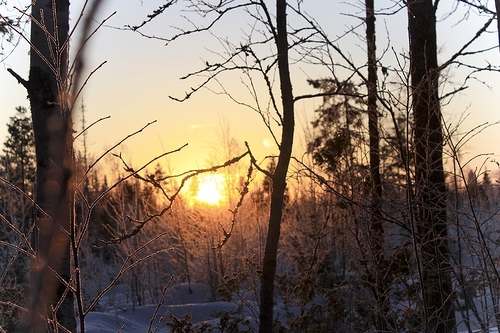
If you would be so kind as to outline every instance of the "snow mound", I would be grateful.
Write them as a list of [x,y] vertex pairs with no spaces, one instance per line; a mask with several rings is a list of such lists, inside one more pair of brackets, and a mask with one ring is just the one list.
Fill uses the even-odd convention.
[[[86,333],[129,333],[148,332],[149,328],[152,332],[165,333],[170,332],[164,323],[170,320],[170,314],[178,318],[182,318],[187,314],[191,314],[191,323],[196,324],[204,322],[213,321],[217,312],[228,311],[236,311],[236,305],[228,302],[212,302],[213,298],[211,290],[209,286],[201,284],[191,284],[191,288],[186,284],[179,284],[168,287],[167,293],[161,306],[153,305],[142,306],[133,308],[132,304],[123,302],[127,297],[121,294],[117,291],[127,292],[121,285],[112,292],[114,302],[119,300],[120,305],[108,307],[106,312],[92,312],[87,315],[86,320]],[[110,302],[106,298],[103,303]]]

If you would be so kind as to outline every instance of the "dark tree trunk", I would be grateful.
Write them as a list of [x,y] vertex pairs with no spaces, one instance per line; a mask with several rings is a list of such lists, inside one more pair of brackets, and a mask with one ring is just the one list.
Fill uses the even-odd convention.
[[77,331],[73,305],[73,294],[65,285],[70,279],[69,241],[71,201],[69,197],[68,182],[71,176],[72,135],[71,130],[71,118],[67,90],[69,11],[69,0],[36,0],[32,6],[30,66],[29,80],[26,84],[30,101],[34,129],[36,156],[36,203],[40,208],[37,213],[36,230],[33,241],[36,252],[36,258],[32,264],[32,306],[29,324],[29,332],[57,331],[54,327],[55,323],[47,319],[53,319],[52,306],[56,311],[58,324],[73,332]]
[[292,87],[289,70],[287,33],[286,4],[286,0],[276,0],[277,10],[276,14],[277,20],[277,32],[275,38],[277,48],[279,72],[283,113],[282,136],[278,160],[272,181],[271,203],[268,230],[262,269],[260,299],[260,320],[259,333],[272,333],[273,322],[274,283],[276,268],[276,263],[283,208],[284,197],[286,186],[286,177],[291,156],[293,142],[294,128],[294,105]]
[[438,90],[438,82],[439,76],[437,60],[435,8],[431,0],[412,0],[407,2],[408,10],[410,49],[410,68],[412,91],[412,103],[414,119],[415,171],[415,188],[416,220],[418,229],[422,262],[422,279],[425,314],[424,323],[426,332],[452,332],[456,331],[455,315],[453,307],[450,254],[447,242],[447,228],[446,189],[442,153],[443,138],[441,122],[441,114]]
[[374,0],[365,0],[366,14],[366,25],[368,77],[367,87],[368,97],[369,141],[370,147],[369,153],[370,159],[370,171],[372,183],[371,199],[370,232],[371,233],[370,246],[374,263],[375,291],[375,296],[378,308],[377,329],[382,332],[387,330],[387,325],[386,323],[389,306],[387,296],[387,284],[385,280],[384,265],[384,230],[382,222],[381,210],[382,198],[382,188],[380,172],[380,144],[378,112],[377,105],[377,75],[376,52],[375,18],[374,5]]
[[498,16],[500,15],[500,0],[495,0],[495,5],[497,16],[496,14],[497,23],[498,37],[499,45],[499,49],[500,47],[500,20]]

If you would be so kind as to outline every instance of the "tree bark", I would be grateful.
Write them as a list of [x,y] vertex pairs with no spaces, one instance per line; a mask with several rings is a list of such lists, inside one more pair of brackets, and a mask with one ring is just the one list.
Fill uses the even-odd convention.
[[383,332],[387,330],[387,315],[390,308],[387,297],[387,284],[384,277],[384,230],[382,222],[381,208],[382,202],[382,186],[380,172],[380,144],[379,125],[377,103],[377,72],[375,20],[374,0],[365,0],[366,20],[367,56],[368,74],[367,83],[368,103],[367,107],[369,121],[368,125],[369,133],[369,141],[370,171],[372,184],[371,193],[370,232],[370,247],[374,263],[373,267],[375,280],[375,296],[378,308],[377,329]]
[[424,323],[425,332],[452,332],[456,331],[455,315],[453,307],[450,254],[447,242],[447,225],[446,190],[442,151],[443,140],[440,105],[438,91],[438,82],[439,76],[437,60],[435,8],[431,0],[412,0],[407,3],[409,26],[410,52],[410,66],[413,114],[414,119],[415,171],[415,190],[416,220],[419,236],[421,255],[423,265],[422,272],[423,291],[425,316]]
[[283,209],[284,196],[286,187],[286,177],[291,156],[293,143],[294,127],[294,104],[292,87],[289,70],[286,9],[286,0],[276,0],[277,10],[276,14],[277,22],[275,41],[277,47],[278,65],[283,113],[282,135],[279,156],[275,171],[272,178],[272,189],[269,222],[262,269],[260,299],[260,314],[259,333],[271,333],[273,326],[274,283],[276,268],[276,263]]
[[42,209],[37,211],[36,231],[33,240],[36,256],[32,263],[32,304],[30,318],[28,322],[29,332],[40,332],[57,331],[55,325],[59,325],[72,332],[76,332],[76,324],[73,303],[73,293],[67,286],[70,276],[69,236],[70,232],[71,201],[69,197],[68,182],[71,176],[72,140],[72,124],[67,91],[69,11],[69,0],[38,0],[33,2],[32,7],[30,64],[29,80],[26,84],[30,101],[34,129],[36,158],[36,204]]
[[500,0],[495,0],[495,6],[496,12],[497,26],[498,34],[499,48],[500,50],[500,20],[498,16],[500,15]]

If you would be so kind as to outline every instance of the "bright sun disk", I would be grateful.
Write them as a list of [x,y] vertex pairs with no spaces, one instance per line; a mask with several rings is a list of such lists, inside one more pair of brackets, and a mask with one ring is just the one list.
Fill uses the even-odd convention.
[[199,178],[197,193],[194,199],[201,202],[212,205],[217,205],[222,203],[226,198],[224,194],[224,185],[225,179],[224,175],[218,174],[209,174],[207,175],[201,175],[197,178]]

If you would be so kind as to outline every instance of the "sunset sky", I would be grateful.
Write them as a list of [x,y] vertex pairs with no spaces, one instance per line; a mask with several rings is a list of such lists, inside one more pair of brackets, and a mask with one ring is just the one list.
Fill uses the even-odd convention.
[[[144,38],[132,32],[117,29],[127,24],[136,25],[161,4],[161,1],[128,0],[126,7],[123,0],[108,0],[99,14],[99,20],[117,11],[92,40],[88,54],[86,71],[90,72],[103,61],[108,62],[95,73],[83,94],[87,124],[107,115],[112,118],[93,127],[88,133],[88,146],[92,154],[97,155],[127,135],[139,129],[149,122],[156,120],[147,130],[127,141],[126,146],[115,152],[121,152],[126,160],[137,166],[159,154],[189,144],[182,152],[171,156],[169,165],[177,172],[191,168],[207,166],[209,160],[220,146],[220,135],[227,127],[243,148],[243,142],[247,140],[259,159],[278,152],[271,136],[257,113],[235,103],[228,98],[204,89],[182,104],[174,101],[167,96],[181,97],[203,78],[180,81],[180,77],[192,71],[202,69],[206,60],[216,61],[217,55],[222,49],[213,36],[207,33],[178,40],[166,47],[164,42]],[[500,92],[500,73],[477,74],[478,80],[470,81],[470,87],[442,109],[446,118],[453,126],[463,114],[470,114],[460,131],[465,132],[484,122],[494,123],[500,119],[498,96]],[[7,123],[16,106],[29,106],[25,91],[6,70],[11,68],[24,77],[28,76],[28,50],[26,42],[21,41],[12,54],[6,57],[11,47],[4,44],[4,59],[0,67],[0,97],[2,101],[0,124]],[[360,8],[339,1],[323,0],[305,0],[302,6],[323,28],[330,36],[340,36],[351,27],[357,26],[361,21],[354,17],[364,15]],[[397,66],[394,53],[401,54],[407,50],[406,24],[406,12],[402,10],[394,16],[378,16],[377,21],[379,55],[383,64],[391,69]],[[462,16],[457,15],[440,23],[439,37],[440,59],[446,59],[474,34],[484,21],[469,17],[469,21],[459,22]],[[317,93],[305,80],[329,77],[324,67],[296,64],[291,68],[295,95]],[[500,126],[496,125],[480,134],[465,147],[469,154],[493,153],[498,160],[498,143]],[[145,31],[164,37],[171,35],[173,26],[186,25],[180,14],[196,19],[192,13],[181,13],[176,6],[152,23]],[[303,129],[312,119],[314,109],[322,102],[317,99],[296,103],[297,120],[295,150],[299,156],[304,149]],[[230,17],[217,26],[213,33],[238,44],[242,29],[247,29],[248,17],[241,12],[239,16]],[[362,39],[352,36],[338,40],[338,45],[350,54],[355,62],[361,66],[364,61]],[[220,78],[224,87],[246,102],[253,103],[241,81],[241,73]],[[488,52],[488,56],[479,56],[477,63],[488,61],[493,65],[500,64],[499,49]],[[498,45],[495,32],[490,34],[473,49]],[[453,69],[450,73],[451,80],[462,82],[465,72]],[[77,15],[82,1],[72,1],[71,15]],[[80,130],[81,113],[77,111],[74,115],[76,129]],[[3,143],[6,133],[6,125],[1,125],[0,136]],[[376,1],[380,7],[388,7],[393,1]],[[442,18],[448,9],[442,2]],[[394,49],[387,48],[389,38]],[[276,135],[280,137],[279,128],[275,127]],[[357,33],[364,33],[363,28],[358,28]],[[212,89],[220,91],[219,87],[212,85]],[[490,163],[487,168],[496,170]],[[3,15],[9,13],[2,7]]]

